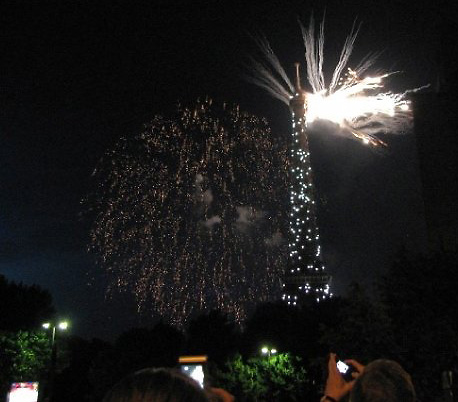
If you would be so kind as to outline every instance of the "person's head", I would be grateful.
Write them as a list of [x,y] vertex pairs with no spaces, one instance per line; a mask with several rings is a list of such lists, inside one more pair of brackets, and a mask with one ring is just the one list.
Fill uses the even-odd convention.
[[351,392],[350,397],[350,402],[414,402],[416,399],[415,391],[409,374],[397,363],[393,361],[380,359],[373,362],[366,366],[362,374],[356,381]]
[[145,369],[137,372],[126,377],[116,384],[105,396],[102,402],[202,402],[209,402],[205,394],[195,381],[176,370],[160,368],[161,369]]

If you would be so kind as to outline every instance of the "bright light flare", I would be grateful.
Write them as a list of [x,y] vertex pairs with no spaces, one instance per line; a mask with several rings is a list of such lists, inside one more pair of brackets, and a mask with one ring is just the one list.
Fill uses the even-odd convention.
[[402,111],[409,110],[408,105],[395,94],[385,93],[373,95],[367,95],[362,87],[356,94],[353,87],[343,87],[331,95],[322,92],[313,94],[307,94],[308,108],[306,116],[308,121],[311,122],[321,119],[328,120],[337,124],[342,125],[346,122],[351,121],[355,121],[365,116],[374,115],[381,115],[393,117],[397,111]]
[[58,325],[59,329],[63,330],[67,330],[68,329],[68,325],[69,325],[67,321],[62,321],[64,322],[60,322]]
[[[375,76],[367,75],[368,69],[374,64],[376,57],[372,55],[368,55],[353,69],[347,67],[354,45],[359,30],[354,27],[346,39],[330,82],[326,85],[323,72],[324,52],[324,23],[321,24],[318,35],[315,34],[315,26],[312,18],[308,30],[301,25],[305,48],[307,79],[310,91],[306,92],[306,118],[309,123],[319,120],[326,120],[339,125],[343,132],[350,133],[364,143],[374,145],[385,145],[383,141],[376,137],[380,134],[392,134],[406,131],[411,125],[411,115],[408,101],[405,96],[410,92],[415,92],[421,88],[406,91],[402,93],[395,93],[384,91],[384,79],[394,73],[387,73]],[[282,66],[265,39],[257,38],[257,42],[264,59],[253,61],[253,75],[248,79],[288,105],[295,92],[302,90],[299,81],[295,88]]]
[[319,120],[328,120],[351,132],[356,137],[362,139],[365,144],[379,145],[381,141],[358,129],[358,126],[364,124],[370,119],[372,125],[385,126],[387,120],[410,110],[408,102],[404,98],[404,94],[398,94],[389,92],[383,93],[373,93],[383,86],[383,80],[388,74],[375,77],[358,78],[354,70],[348,69],[347,79],[335,92],[329,93],[326,89],[316,93],[307,93],[307,109],[306,118],[309,123]]

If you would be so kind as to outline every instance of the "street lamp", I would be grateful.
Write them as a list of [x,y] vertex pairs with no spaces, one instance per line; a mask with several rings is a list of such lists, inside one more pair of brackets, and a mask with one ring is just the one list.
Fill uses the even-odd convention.
[[53,349],[55,341],[56,333],[56,328],[57,328],[61,330],[67,330],[68,328],[68,321],[60,321],[62,322],[55,323],[47,322],[42,324],[42,327],[47,330],[51,328],[52,328],[52,340],[51,345]]
[[261,353],[264,355],[268,355],[269,359],[271,356],[271,355],[275,355],[277,352],[278,351],[274,348],[272,348],[265,346],[261,348]]
[[67,330],[69,325],[68,321],[62,321],[58,322],[47,322],[42,324],[42,327],[47,330],[52,329],[51,346],[51,362],[49,376],[49,401],[53,401],[54,384],[56,363],[57,357],[57,345],[55,341],[56,339],[56,328],[62,331]]

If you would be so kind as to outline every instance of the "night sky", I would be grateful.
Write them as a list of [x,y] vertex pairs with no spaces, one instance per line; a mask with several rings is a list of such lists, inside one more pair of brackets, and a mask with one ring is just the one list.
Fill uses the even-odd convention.
[[[275,133],[289,133],[289,113],[286,107],[243,79],[244,65],[255,47],[249,38],[250,33],[259,31],[264,33],[291,76],[294,61],[303,61],[303,47],[297,17],[307,24],[311,11],[319,20],[326,8],[326,61],[330,72],[355,18],[362,22],[353,60],[357,61],[369,52],[381,52],[376,66],[383,70],[402,71],[388,82],[389,89],[400,90],[436,83],[442,67],[441,33],[453,14],[452,4],[436,2],[423,7],[417,2],[339,1],[278,1],[266,2],[170,1],[143,2],[23,2],[0,5],[0,273],[11,280],[40,285],[52,293],[59,314],[72,320],[74,333],[88,337],[97,336],[110,338],[129,326],[143,323],[122,298],[104,303],[103,282],[97,279],[88,287],[89,278],[96,272],[86,251],[90,223],[82,219],[80,202],[91,189],[91,174],[101,156],[122,136],[134,135],[156,114],[168,114],[179,102],[186,103],[207,95],[218,101],[238,102],[244,110],[267,117]],[[311,136],[311,151],[316,185],[320,194],[319,221],[325,263],[333,278],[333,292],[340,294],[353,279],[369,285],[389,264],[397,250],[403,245],[415,251],[424,250],[426,239],[415,145],[413,134],[394,135],[386,138],[390,148],[383,154],[373,152],[361,144],[330,133],[327,127],[316,127]]]

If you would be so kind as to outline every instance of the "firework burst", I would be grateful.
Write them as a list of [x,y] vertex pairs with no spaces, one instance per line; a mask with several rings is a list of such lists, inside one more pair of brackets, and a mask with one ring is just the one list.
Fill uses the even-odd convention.
[[282,224],[286,220],[277,204],[286,202],[286,150],[274,141],[266,121],[240,111],[238,107],[217,107],[206,101],[199,102],[192,108],[180,108],[172,118],[155,117],[140,135],[130,139],[123,139],[103,158],[94,174],[98,186],[95,199],[92,203],[96,216],[91,235],[91,247],[109,278],[108,294],[118,291],[131,291],[135,294],[139,309],[153,310],[177,325],[182,325],[193,312],[218,308],[240,321],[253,303],[279,297],[280,280],[286,257]]
[[[354,26],[346,40],[328,86],[326,86],[323,70],[324,52],[324,21],[320,26],[318,35],[315,34],[315,26],[312,18],[308,29],[301,25],[302,34],[305,47],[305,57],[308,83],[310,88],[310,92],[305,92],[306,112],[306,121],[311,122],[318,120],[326,120],[338,124],[344,131],[352,134],[354,138],[360,139],[365,143],[380,145],[384,144],[377,136],[381,134],[401,132],[406,130],[409,126],[411,121],[411,115],[406,95],[410,92],[419,90],[419,88],[401,93],[394,93],[387,91],[383,92],[384,79],[394,73],[379,74],[373,77],[365,75],[376,60],[376,55],[368,55],[354,69],[347,67],[351,56],[358,31]],[[262,59],[252,59],[252,74],[248,79],[268,91],[271,95],[288,105],[297,91],[303,91],[297,73],[297,83],[293,84],[266,39],[260,36],[255,40],[263,56]]]

